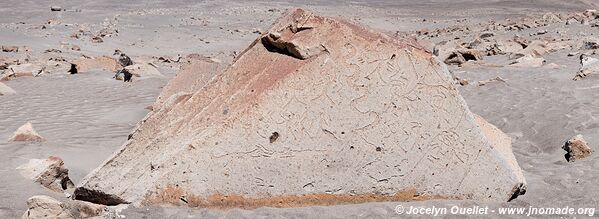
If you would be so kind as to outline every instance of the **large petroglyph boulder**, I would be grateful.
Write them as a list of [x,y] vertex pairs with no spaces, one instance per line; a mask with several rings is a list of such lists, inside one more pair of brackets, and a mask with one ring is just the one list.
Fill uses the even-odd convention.
[[511,152],[509,138],[492,126],[481,127],[454,86],[446,66],[435,57],[410,41],[404,41],[373,32],[344,20],[318,16],[300,9],[289,12],[246,50],[225,70],[204,84],[196,86],[193,94],[176,97],[169,105],[153,111],[141,121],[122,148],[111,158],[83,179],[74,195],[76,199],[111,205],[122,203],[145,204],[169,204],[216,208],[274,206],[281,207],[381,201],[419,200],[432,198],[471,199],[494,201],[509,201],[524,192],[525,179]]

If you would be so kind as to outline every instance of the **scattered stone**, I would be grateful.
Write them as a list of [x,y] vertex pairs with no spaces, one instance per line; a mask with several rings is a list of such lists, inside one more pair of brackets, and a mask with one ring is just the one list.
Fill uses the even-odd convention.
[[95,70],[100,70],[112,72],[115,72],[120,69],[120,65],[117,61],[116,59],[110,57],[104,56],[100,56],[102,57],[90,58],[80,58],[73,61],[72,60],[72,64],[75,64],[77,68],[77,72],[79,73],[83,73],[88,72]]
[[118,218],[116,217],[105,217],[106,214],[113,213],[114,215],[114,210],[110,210],[107,206],[86,202],[74,200],[68,200],[65,202],[61,202],[51,197],[42,195],[34,196],[28,199],[27,204],[28,208],[22,217],[22,219],[41,219],[39,218],[65,219],[100,218]]
[[591,155],[594,151],[594,150],[589,147],[587,143],[584,139],[583,136],[579,134],[573,137],[567,141],[565,143],[562,147],[562,149],[566,151],[565,157],[568,162],[575,162],[575,161],[583,159]]
[[546,45],[544,42],[540,41],[533,41],[525,48],[515,53],[512,53],[509,58],[512,59],[518,59],[525,56],[537,57],[541,57],[547,53]]
[[523,48],[523,46],[519,43],[511,41],[506,41],[508,42],[499,42],[497,45],[498,50],[499,48],[500,54],[510,54],[515,53],[522,50]]
[[123,69],[125,69],[131,74],[136,77],[141,77],[145,78],[150,77],[163,77],[163,76],[158,69],[151,64],[147,63],[142,63],[140,64],[135,64],[127,66]]
[[4,57],[0,57],[0,70],[4,70],[7,69],[10,65],[14,65],[18,64],[18,60],[16,59]]
[[68,71],[69,74],[76,74],[78,73],[77,66],[76,64],[71,63],[70,65],[70,69]]
[[30,122],[27,122],[16,130],[11,138],[9,138],[9,141],[36,141],[38,142],[45,141],[45,138],[44,138],[37,133]]
[[9,75],[10,73],[12,77],[30,76],[34,77],[38,76],[44,73],[45,67],[40,66],[36,64],[30,63],[24,63],[26,64],[10,65],[6,71],[9,71]]
[[16,90],[15,92],[13,89],[1,82],[0,83],[0,96],[15,94],[16,94]]
[[510,62],[510,66],[517,67],[541,67],[546,61],[544,58],[540,57],[534,57],[530,55],[526,55],[517,59],[511,63]]
[[27,210],[22,217],[22,219],[38,219],[42,218],[65,219],[74,219],[73,215],[70,215],[68,211],[65,211],[65,206],[59,201],[53,198],[47,196],[43,196],[34,196],[28,199],[27,202],[28,209]]
[[599,49],[599,39],[594,37],[590,37],[588,38],[583,40],[582,43],[581,49],[586,50],[590,50]]
[[64,168],[64,163],[60,157],[51,156],[46,159],[32,159],[26,164],[20,166],[16,168],[19,173],[26,178],[30,179],[53,191],[58,192],[62,192],[66,190],[75,187],[73,183],[70,179],[68,175],[68,169]]
[[495,35],[495,33],[491,32],[484,32],[478,37],[485,39],[483,38],[488,38],[496,36]]
[[481,86],[483,86],[489,83],[494,82],[505,82],[503,83],[507,82],[502,78],[498,76],[497,77],[490,79],[478,81],[478,85]]
[[588,76],[592,74],[597,74],[599,71],[599,59],[589,56],[585,54],[580,55],[580,61],[582,66],[577,73],[573,79],[574,80],[579,80]]
[[82,49],[77,45],[72,45],[71,48],[71,50],[75,51],[79,51]]
[[3,52],[17,52],[19,51],[19,47],[17,46],[1,46],[2,53]]
[[97,36],[93,36],[91,39],[92,42],[95,43],[102,43],[104,42],[102,38],[103,37]]
[[51,6],[51,11],[62,11],[63,10],[62,7],[58,6]]
[[563,66],[561,66],[555,63],[548,63],[550,64],[546,64],[545,67],[551,69],[559,69]]

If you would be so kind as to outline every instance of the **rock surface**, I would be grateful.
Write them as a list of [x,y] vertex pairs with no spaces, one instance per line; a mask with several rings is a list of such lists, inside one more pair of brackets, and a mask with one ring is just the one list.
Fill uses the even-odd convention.
[[16,130],[13,135],[9,140],[10,141],[36,141],[38,142],[45,141],[45,138],[44,138],[37,133],[30,122],[27,122]]
[[157,109],[172,96],[179,93],[184,94],[191,94],[199,89],[203,86],[218,73],[222,70],[222,65],[207,58],[203,57],[190,59],[188,63],[182,66],[182,70],[178,73],[176,77],[170,80],[167,85],[163,88],[154,105],[153,108]]
[[566,141],[566,143],[561,147],[568,153],[564,155],[566,156],[565,157],[568,162],[575,162],[575,161],[583,159],[591,155],[594,151],[594,150],[589,147],[587,143],[584,139],[582,135],[577,135]]
[[455,88],[446,66],[412,41],[400,40],[370,31],[345,20],[322,17],[297,8],[289,12],[239,56],[225,71],[203,85],[197,85],[198,90],[167,107],[151,112],[139,124],[123,147],[111,158],[83,179],[73,195],[76,199],[111,205],[131,202],[138,205],[169,204],[216,208],[273,206],[284,207],[380,201],[418,200],[435,198],[507,201],[523,193],[525,180],[513,156],[505,156],[499,144],[508,149],[509,141],[492,142],[495,138],[487,137]]
[[51,190],[57,192],[63,192],[63,191],[74,187],[73,183],[70,179],[68,175],[68,169],[64,168],[64,163],[61,158],[51,156],[47,159],[32,159],[26,164],[17,167],[18,172],[23,176],[34,181]]

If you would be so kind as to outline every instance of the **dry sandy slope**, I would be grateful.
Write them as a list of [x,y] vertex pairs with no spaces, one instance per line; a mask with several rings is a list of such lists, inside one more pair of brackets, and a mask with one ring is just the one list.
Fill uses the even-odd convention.
[[[120,48],[133,55],[173,55],[193,52],[212,55],[227,60],[232,52],[244,49],[257,35],[251,33],[252,28],[266,29],[281,12],[274,10],[297,6],[303,6],[327,15],[341,15],[378,29],[392,32],[453,25],[458,18],[468,18],[468,22],[527,15],[549,11],[578,11],[591,7],[580,1],[539,0],[531,1],[418,1],[356,1],[350,5],[341,1],[290,1],[286,2],[240,1],[151,1],[123,3],[119,1],[10,1],[0,1],[0,42],[4,45],[26,45],[34,50],[33,56],[48,48],[58,48],[61,41],[79,45],[86,55],[110,55],[115,48]],[[25,200],[32,195],[49,193],[18,175],[14,168],[32,158],[42,158],[53,154],[62,157],[71,171],[72,179],[76,182],[98,165],[123,143],[136,122],[148,112],[143,109],[154,101],[166,79],[153,79],[141,81],[130,86],[111,80],[108,72],[97,72],[91,74],[74,76],[54,75],[38,78],[23,78],[5,83],[17,91],[17,95],[0,97],[0,212],[0,218],[17,218],[25,209]],[[579,67],[577,59],[561,53],[545,57],[550,62],[566,65],[562,70],[534,69],[482,68],[469,69],[459,75],[474,80],[487,79],[498,75],[507,80],[506,84],[490,84],[484,87],[472,86],[462,87],[460,91],[473,111],[497,126],[513,138],[514,152],[529,183],[528,192],[511,203],[491,203],[491,206],[532,206],[547,207],[567,205],[577,207],[599,206],[599,192],[595,183],[599,181],[599,160],[594,156],[582,162],[566,163],[560,148],[564,141],[576,133],[582,133],[593,148],[599,146],[599,122],[595,115],[599,114],[598,88],[590,88],[599,82],[597,77],[577,82],[570,81],[572,75]],[[359,205],[286,209],[261,208],[253,211],[239,210],[226,211],[171,209],[130,209],[125,212],[131,218],[138,218],[145,214],[151,218],[223,216],[235,218],[244,217],[395,217],[393,209],[398,203],[368,203]],[[78,40],[67,37],[80,27],[63,24],[87,24],[91,30],[98,31],[105,19],[113,19],[117,14],[119,35],[105,39],[105,43],[93,44],[87,38]],[[5,142],[12,132],[27,120],[32,121],[38,132],[49,140],[44,143],[18,144]],[[449,206],[455,204],[468,206],[476,203],[468,201],[431,201],[404,205]],[[50,12],[49,5],[60,5],[67,9],[78,8],[81,12]],[[45,31],[38,28],[49,19],[60,19],[63,25],[50,26]],[[200,21],[189,17],[200,17]],[[587,4],[597,4],[587,0]]]

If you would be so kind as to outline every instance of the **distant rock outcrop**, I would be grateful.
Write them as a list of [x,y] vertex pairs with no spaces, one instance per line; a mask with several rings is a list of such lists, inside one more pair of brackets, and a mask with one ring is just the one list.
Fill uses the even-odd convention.
[[280,207],[385,201],[398,201],[432,199],[471,199],[493,201],[508,201],[525,192],[525,180],[510,150],[510,143],[498,129],[480,124],[452,84],[452,79],[446,66],[411,40],[401,40],[367,30],[346,20],[322,17],[300,9],[290,11],[267,32],[254,42],[226,69],[209,80],[198,79],[186,95],[171,95],[173,102],[149,113],[138,125],[124,146],[111,158],[83,179],[73,195],[75,199],[110,205],[129,203],[140,205],[169,204],[216,208],[273,206]]

